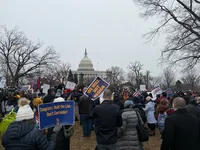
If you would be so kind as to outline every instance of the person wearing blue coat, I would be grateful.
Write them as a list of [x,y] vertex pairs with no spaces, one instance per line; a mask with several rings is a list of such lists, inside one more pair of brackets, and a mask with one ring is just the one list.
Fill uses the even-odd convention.
[[151,97],[148,96],[146,99],[147,103],[144,109],[144,110],[146,113],[148,126],[149,128],[149,134],[150,136],[154,136],[155,134],[155,129],[157,121],[156,121],[154,113],[155,113],[155,105],[154,101],[152,101]]
[[54,150],[56,142],[56,139],[57,135],[62,127],[58,125],[54,127],[53,133],[51,135],[47,140],[47,136],[43,134],[43,131],[35,127],[34,113],[30,106],[29,107],[28,100],[25,98],[21,98],[19,104],[19,108],[17,112],[16,119],[16,121],[12,122],[8,127],[2,138],[2,145],[4,146],[5,150],[48,150]]

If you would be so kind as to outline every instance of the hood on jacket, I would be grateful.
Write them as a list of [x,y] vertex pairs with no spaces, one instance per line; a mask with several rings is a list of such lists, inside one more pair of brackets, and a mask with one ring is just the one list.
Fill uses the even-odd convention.
[[7,130],[4,135],[5,136],[10,139],[20,139],[26,135],[28,133],[33,130],[34,126],[34,123],[33,123],[29,120],[25,121],[16,121],[10,124]]

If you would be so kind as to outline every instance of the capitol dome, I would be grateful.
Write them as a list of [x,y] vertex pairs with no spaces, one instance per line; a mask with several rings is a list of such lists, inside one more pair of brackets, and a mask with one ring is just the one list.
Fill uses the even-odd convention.
[[93,65],[91,60],[90,60],[87,55],[87,51],[85,48],[85,55],[83,59],[82,57],[82,61],[81,59],[79,66],[78,71],[94,71]]

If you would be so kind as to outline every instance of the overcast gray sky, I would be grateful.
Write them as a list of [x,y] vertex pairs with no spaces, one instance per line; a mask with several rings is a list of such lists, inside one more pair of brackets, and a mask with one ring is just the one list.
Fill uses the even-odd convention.
[[155,20],[146,21],[139,17],[139,10],[132,0],[31,0],[33,1],[27,0],[0,0],[1,3],[0,8],[0,24],[5,25],[10,28],[17,26],[23,31],[24,31],[31,40],[35,41],[39,39],[43,41],[47,45],[53,45],[58,53],[60,53],[62,61],[71,63],[73,69],[77,69],[79,63],[84,54],[84,49],[87,48],[89,57],[92,61],[95,69],[104,70],[112,66],[120,66],[127,72],[127,67],[130,62],[139,61],[144,64],[144,71],[147,69],[151,71],[154,76],[160,75],[161,67],[157,66],[161,48],[163,47],[164,43],[160,41],[158,44],[150,43],[147,44],[141,36],[155,26]]

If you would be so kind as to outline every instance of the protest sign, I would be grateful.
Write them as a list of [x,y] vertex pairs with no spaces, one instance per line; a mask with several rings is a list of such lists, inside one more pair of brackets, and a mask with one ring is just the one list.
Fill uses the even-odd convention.
[[67,101],[63,102],[59,102],[53,103],[42,104],[38,106],[39,114],[39,128],[41,129],[45,129],[56,126],[57,120],[59,120],[60,125],[74,125],[75,113],[75,105],[74,101]]
[[23,85],[21,89],[21,91],[28,91],[29,90],[31,86],[29,85]]
[[140,91],[146,91],[146,85],[140,85]]
[[90,85],[84,94],[88,97],[89,97],[93,100],[97,99],[109,86],[109,83],[108,83],[99,77],[97,77]]
[[50,85],[46,84],[43,84],[42,88],[43,86],[43,93],[47,94],[49,89],[50,89]]
[[66,88],[67,89],[69,89],[74,90],[76,86],[77,85],[73,82],[67,81]]
[[151,91],[153,97],[152,100],[156,100],[156,96],[162,94],[162,91],[160,87],[158,87],[154,89]]

